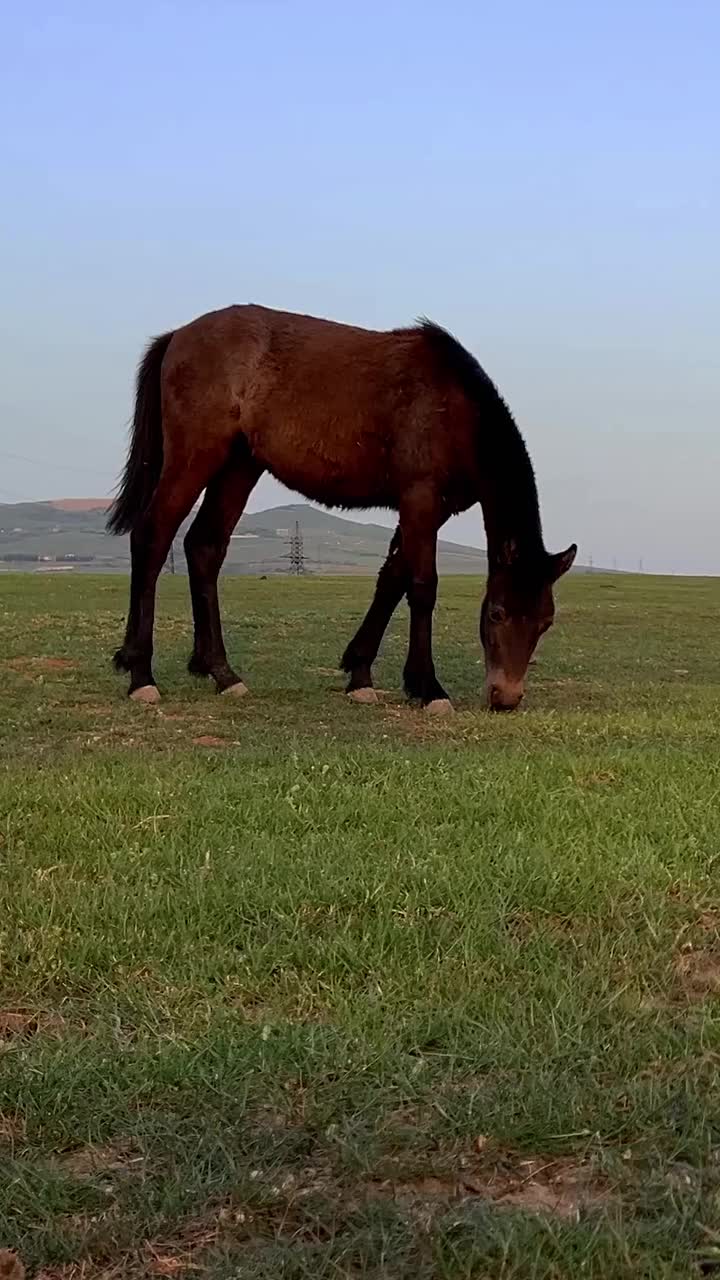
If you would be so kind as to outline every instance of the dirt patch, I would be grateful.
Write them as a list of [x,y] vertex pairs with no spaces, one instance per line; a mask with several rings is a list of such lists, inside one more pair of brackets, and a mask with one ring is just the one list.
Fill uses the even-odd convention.
[[186,1241],[180,1251],[173,1250],[172,1245],[150,1244],[145,1245],[146,1272],[150,1275],[159,1276],[177,1276],[201,1270],[197,1262],[198,1253],[216,1241],[219,1233],[217,1228],[213,1229],[199,1227],[190,1239]]
[[26,1270],[18,1255],[14,1251],[2,1248],[0,1251],[0,1280],[25,1280]]
[[514,910],[508,913],[504,922],[505,929],[512,938],[523,943],[534,935],[548,935],[575,943],[582,943],[586,942],[592,930],[593,922],[585,916],[566,916],[551,912]]
[[674,939],[672,966],[672,986],[674,995],[697,1000],[708,994],[720,994],[720,909],[715,900],[695,897],[684,884],[675,884],[670,890],[669,897],[682,908],[683,917]]
[[77,670],[77,663],[68,659],[43,656],[39,657],[19,657],[5,660],[3,665],[19,674],[31,678],[46,673]]
[[579,787],[588,788],[608,786],[615,784],[618,780],[617,774],[610,770],[596,770],[585,773],[577,773],[575,776],[575,782]]
[[502,1208],[549,1214],[565,1219],[578,1220],[582,1212],[605,1207],[609,1201],[609,1190],[598,1179],[589,1165],[570,1160],[554,1160],[526,1159],[511,1165],[506,1161],[499,1161],[493,1169],[462,1172],[456,1175],[426,1176],[414,1180],[386,1181],[370,1185],[369,1194],[373,1197],[389,1197],[410,1207],[424,1206],[429,1210],[435,1205],[482,1199]]
[[58,1015],[34,1012],[23,1010],[0,1010],[0,1042],[22,1036],[26,1037],[38,1034],[48,1034],[61,1035],[66,1029],[67,1025],[64,1019]]
[[[267,1240],[317,1243],[321,1227],[317,1197],[321,1198],[333,1229],[365,1203],[390,1200],[421,1229],[429,1229],[436,1217],[482,1201],[493,1204],[500,1210],[530,1212],[576,1222],[583,1212],[608,1208],[612,1196],[587,1164],[569,1159],[550,1160],[498,1158],[491,1169],[425,1175],[416,1178],[373,1180],[339,1185],[329,1168],[308,1167],[297,1171],[274,1169],[271,1175],[252,1170],[249,1177],[263,1187],[262,1205],[252,1206],[229,1199],[206,1216],[186,1221],[172,1237],[147,1240],[109,1264],[87,1261],[41,1269],[34,1280],[108,1280],[119,1275],[176,1277],[204,1271],[209,1250],[224,1239],[235,1246],[254,1248]],[[81,1176],[94,1173],[98,1149],[94,1149],[88,1163],[88,1148],[74,1155],[80,1160]],[[112,1146],[110,1160],[124,1159]],[[462,1159],[478,1164],[477,1154]],[[7,1280],[24,1280],[9,1273]]]
[[125,1173],[139,1170],[144,1162],[144,1156],[136,1144],[125,1140],[101,1145],[87,1145],[57,1154],[54,1163],[65,1172],[69,1173],[78,1178],[88,1178],[115,1173]]
[[688,948],[675,960],[675,975],[679,989],[686,999],[692,1002],[701,1001],[710,996],[720,996],[720,949],[700,949]]
[[193,745],[210,748],[227,747],[234,745],[231,741],[212,735],[202,735],[191,739]]
[[[190,1275],[196,1271],[205,1271],[199,1261],[206,1248],[215,1243],[232,1222],[220,1209],[217,1220],[210,1222],[195,1222],[187,1225],[182,1234],[181,1239],[164,1242],[160,1240],[147,1240],[142,1252],[142,1269],[146,1275],[157,1276],[177,1276]],[[238,1226],[246,1219],[240,1211],[237,1217]]]
[[701,911],[696,924],[698,929],[705,933],[714,933],[720,935],[720,910],[714,909],[705,909]]
[[[593,1212],[608,1207],[612,1201],[611,1190],[588,1162],[567,1157],[544,1160],[540,1158],[518,1159],[492,1152],[492,1141],[483,1136],[476,1140],[473,1152],[455,1157],[453,1169],[445,1167],[414,1177],[371,1178],[360,1183],[338,1186],[329,1170],[309,1167],[297,1172],[274,1170],[269,1191],[284,1205],[283,1216],[286,1222],[290,1208],[313,1196],[320,1195],[333,1204],[336,1217],[355,1211],[361,1204],[370,1201],[391,1200],[412,1216],[429,1221],[450,1208],[482,1201],[503,1209],[545,1214],[577,1222],[583,1212]],[[252,1234],[252,1220],[257,1217],[256,1230],[261,1228],[260,1220],[267,1209],[256,1212],[248,1208],[242,1217]]]
[[[122,1276],[144,1277],[149,1276],[181,1277],[204,1272],[200,1260],[205,1250],[217,1241],[225,1229],[231,1225],[232,1217],[221,1209],[216,1219],[211,1222],[188,1223],[181,1229],[176,1239],[147,1241],[134,1250],[120,1254],[112,1262],[85,1260],[41,1268],[35,1273],[34,1280],[118,1280]],[[0,1280],[24,1280],[24,1272],[19,1275],[0,1273]],[[234,1211],[237,1224],[245,1220],[242,1211]]]
[[12,1114],[0,1112],[0,1144],[13,1145],[23,1142],[26,1137],[26,1123],[24,1118],[16,1112]]

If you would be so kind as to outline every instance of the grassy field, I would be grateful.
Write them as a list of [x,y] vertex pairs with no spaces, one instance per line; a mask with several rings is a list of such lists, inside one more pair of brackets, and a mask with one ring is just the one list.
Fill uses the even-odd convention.
[[2,689],[0,703],[0,1244],[17,1249],[31,1275],[54,1280],[133,1276],[428,1280],[687,1277],[720,1273],[720,581],[576,577],[562,584],[558,622],[539,651],[524,712],[495,718],[481,710],[482,669],[476,638],[480,583],[458,578],[442,583],[436,661],[459,713],[442,724],[404,706],[399,690],[406,620],[399,615],[378,667],[379,707],[347,705],[334,664],[366,603],[371,584],[356,580],[231,580],[224,586],[228,641],[253,691],[243,702],[218,698],[183,672],[191,638],[185,582],[162,580],[156,668],[165,699],[157,710],[129,704],[108,660],[122,632],[127,585],[124,579],[0,579]]

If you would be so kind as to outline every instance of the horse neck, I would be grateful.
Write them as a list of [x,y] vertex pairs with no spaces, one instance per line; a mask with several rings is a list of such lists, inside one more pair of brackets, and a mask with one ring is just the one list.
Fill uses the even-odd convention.
[[499,562],[508,548],[512,546],[514,557],[529,562],[544,556],[544,548],[538,494],[532,466],[523,439],[509,413],[507,420],[496,422],[494,438],[484,440],[479,459],[479,498],[483,513],[490,564]]

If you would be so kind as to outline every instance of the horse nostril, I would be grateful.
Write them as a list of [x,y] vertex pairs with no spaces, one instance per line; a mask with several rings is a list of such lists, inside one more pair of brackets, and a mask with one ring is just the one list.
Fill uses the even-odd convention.
[[518,691],[511,693],[497,685],[492,685],[489,691],[489,703],[492,710],[500,712],[514,710],[519,704],[523,697],[523,691]]

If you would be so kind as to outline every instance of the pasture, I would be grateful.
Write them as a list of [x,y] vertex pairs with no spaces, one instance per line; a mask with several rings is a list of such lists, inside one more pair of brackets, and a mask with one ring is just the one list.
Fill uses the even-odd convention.
[[371,596],[369,580],[224,580],[225,638],[252,691],[246,700],[223,699],[185,673],[192,632],[185,579],[161,580],[155,665],[163,700],[157,709],[130,704],[109,660],[123,633],[126,579],[0,577],[0,867],[0,1244],[17,1249],[30,1275],[49,1280],[104,1280],[133,1276],[428,1280],[691,1277],[720,1271],[720,581],[571,576],[559,586],[557,624],[540,645],[522,712],[502,718],[483,712],[478,580],[444,579],[436,617],[436,665],[458,713],[440,722],[405,706],[399,687],[408,618],[399,610],[376,669],[380,706],[348,705],[335,664]]

